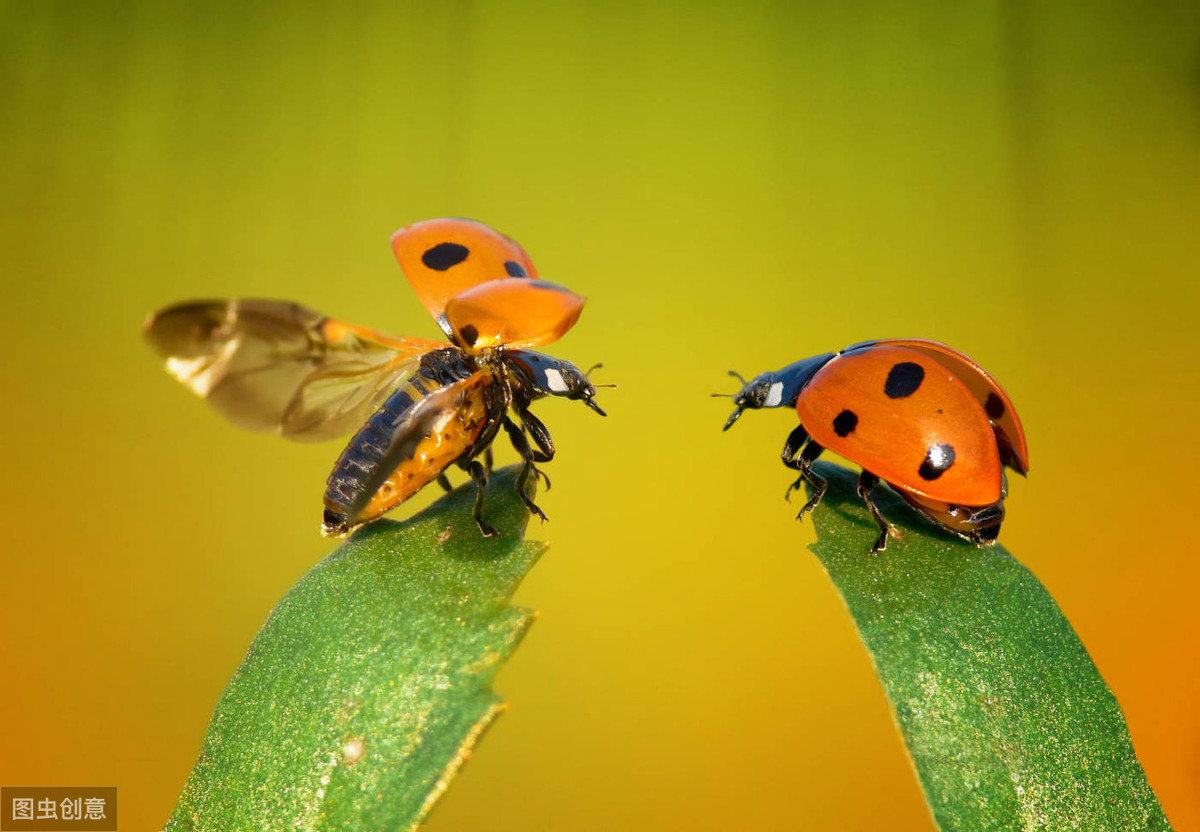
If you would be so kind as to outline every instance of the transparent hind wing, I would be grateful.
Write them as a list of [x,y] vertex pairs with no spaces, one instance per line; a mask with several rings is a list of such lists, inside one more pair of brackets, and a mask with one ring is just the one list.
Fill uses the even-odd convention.
[[421,355],[446,345],[422,339],[397,338],[332,319],[298,304],[277,300],[237,299],[188,302],[168,307],[152,315],[143,329],[146,338],[165,360],[168,372],[213,406],[220,414],[238,426],[257,432],[276,433],[299,441],[320,441],[352,432],[379,406],[393,388],[417,369]]

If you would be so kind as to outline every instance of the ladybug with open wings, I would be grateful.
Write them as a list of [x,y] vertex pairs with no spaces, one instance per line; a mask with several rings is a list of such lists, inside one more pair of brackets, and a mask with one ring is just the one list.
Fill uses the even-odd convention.
[[800,473],[786,495],[807,480],[814,493],[798,514],[799,519],[819,503],[828,483],[811,469],[814,462],[827,448],[862,467],[857,489],[880,529],[871,553],[884,549],[891,528],[871,498],[871,492],[881,479],[920,513],[955,534],[979,545],[993,544],[999,533],[1007,490],[1004,466],[1024,476],[1029,468],[1025,434],[1011,400],[995,380],[968,356],[937,342],[918,339],[891,339],[858,343],[836,353],[817,355],[747,381],[733,372],[744,386],[732,397],[736,408],[723,427],[727,431],[746,409],[796,407],[800,423],[787,438],[782,454],[784,464]]
[[557,285],[540,279],[521,245],[477,221],[439,218],[406,226],[392,236],[392,248],[408,281],[451,342],[396,337],[329,318],[303,306],[286,301],[245,299],[188,302],[160,310],[145,323],[145,337],[166,360],[167,370],[238,426],[302,441],[321,441],[358,430],[328,476],[322,534],[339,537],[381,516],[435,480],[448,489],[445,469],[457,463],[478,485],[473,516],[485,537],[497,533],[482,517],[483,496],[489,473],[491,444],[502,427],[524,462],[515,488],[531,512],[546,517],[524,492],[529,476],[545,476],[534,464],[550,461],[556,451],[547,428],[529,410],[531,402],[548,395],[581,401],[602,416],[606,413],[594,402],[596,388],[574,364],[528,349],[556,341],[578,321],[585,299]]

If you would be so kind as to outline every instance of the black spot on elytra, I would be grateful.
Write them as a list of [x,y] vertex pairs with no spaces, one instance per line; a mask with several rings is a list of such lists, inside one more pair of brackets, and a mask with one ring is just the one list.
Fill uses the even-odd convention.
[[951,445],[943,443],[937,443],[930,447],[918,471],[922,479],[929,481],[935,480],[953,465],[955,458],[955,451]]
[[912,362],[901,362],[894,365],[889,372],[885,384],[884,391],[888,398],[895,399],[904,398],[910,396],[920,387],[925,375],[925,370],[919,364]]
[[985,412],[990,419],[997,419],[1003,416],[1005,412],[1005,407],[1003,401],[994,392],[990,392],[985,403]]
[[445,271],[467,259],[470,252],[468,248],[460,244],[449,242],[443,242],[426,250],[422,255],[421,260],[428,268],[438,271]]
[[842,410],[833,421],[833,427],[836,434],[840,437],[847,437],[856,427],[858,422],[858,418],[856,414],[849,410]]
[[464,343],[468,346],[473,346],[478,338],[479,334],[477,329],[474,325],[468,324],[460,329],[459,333]]
[[504,262],[504,267],[507,274],[512,277],[528,277],[527,272],[521,264],[512,260]]

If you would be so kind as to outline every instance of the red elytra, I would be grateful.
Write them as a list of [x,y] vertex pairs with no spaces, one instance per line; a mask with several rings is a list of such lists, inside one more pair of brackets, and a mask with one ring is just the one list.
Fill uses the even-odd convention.
[[482,517],[483,493],[490,472],[492,442],[503,429],[523,461],[515,490],[530,511],[546,519],[524,488],[530,476],[545,476],[534,464],[549,462],[556,452],[549,431],[529,410],[534,402],[549,395],[579,401],[604,416],[594,399],[595,387],[573,363],[527,349],[554,342],[578,320],[585,298],[539,278],[529,255],[513,239],[473,220],[450,218],[413,223],[392,234],[392,249],[409,283],[450,340],[446,342],[389,336],[373,329],[339,321],[292,302],[254,299],[185,302],[162,309],[147,321],[144,334],[166,361],[168,371],[239,426],[307,441],[325,440],[356,430],[326,481],[322,534],[340,536],[376,519],[435,480],[449,489],[445,469],[457,464],[477,483],[477,497],[472,515],[485,537],[497,533]]
[[515,240],[477,221],[459,218],[443,218],[416,222],[394,232],[391,238],[393,252],[403,272],[422,303],[443,329],[447,336],[454,337],[445,317],[447,304],[452,298],[481,283],[505,277],[537,279],[538,275],[531,258]]
[[736,409],[725,425],[727,430],[745,409],[794,405],[801,423],[789,436],[783,451],[783,462],[801,475],[788,492],[807,480],[814,492],[798,516],[816,507],[827,483],[812,470],[812,464],[827,448],[862,467],[858,490],[882,530],[871,551],[884,549],[890,528],[869,495],[877,480],[884,480],[914,508],[953,533],[984,546],[996,540],[1004,514],[1004,466],[1024,475],[1028,470],[1028,452],[1024,431],[1011,400],[995,380],[969,357],[938,342],[918,339],[892,339],[856,344],[840,352],[816,356],[756,377],[733,396]]

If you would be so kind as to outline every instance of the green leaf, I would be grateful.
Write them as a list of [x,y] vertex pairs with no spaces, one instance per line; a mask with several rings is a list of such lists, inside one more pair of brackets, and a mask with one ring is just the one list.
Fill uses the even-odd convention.
[[817,466],[831,486],[814,515],[819,541],[811,547],[838,588],[871,655],[937,824],[944,830],[1167,830],[1171,828],[1135,755],[1120,707],[1061,611],[1041,583],[999,544],[983,550],[952,536],[915,514],[896,496],[882,487],[873,492],[877,503],[900,532],[877,557],[868,553],[878,529],[855,492],[856,475],[834,465]]
[[475,487],[469,482],[407,522],[378,521],[358,532],[305,575],[277,605],[220,699],[201,751],[166,830],[330,829],[412,829],[418,827],[488,725],[506,706],[490,689],[492,677],[523,636],[536,614],[510,605],[511,594],[546,547],[521,540],[528,514],[515,492],[516,467],[494,473],[483,512],[501,535],[484,539],[470,516]]

